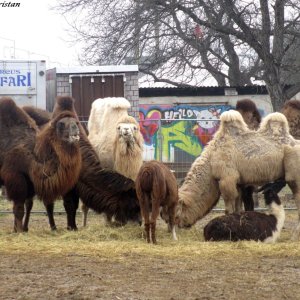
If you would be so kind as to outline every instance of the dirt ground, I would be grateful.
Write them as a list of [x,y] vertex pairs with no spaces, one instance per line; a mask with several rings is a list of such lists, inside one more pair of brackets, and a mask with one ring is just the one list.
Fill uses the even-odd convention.
[[167,259],[163,257],[135,256],[126,255],[126,260],[110,260],[80,255],[54,256],[38,256],[28,257],[27,255],[1,254],[0,267],[1,272],[0,277],[1,284],[0,293],[0,299],[168,299],[172,300],[189,299],[300,299],[300,257],[271,258],[273,257],[244,258],[243,262],[230,260],[228,265],[226,257],[218,257],[207,260],[197,259],[186,260],[178,259]]
[[[224,244],[225,250],[218,250],[216,255],[202,255],[201,251],[213,251],[215,247],[212,242],[205,244],[201,238],[191,246],[199,247],[199,253],[195,255],[184,255],[170,256],[162,255],[156,249],[160,250],[169,247],[170,237],[165,231],[165,225],[159,227],[158,234],[166,234],[166,238],[159,236],[162,245],[150,246],[144,251],[133,251],[134,246],[127,250],[117,252],[111,257],[103,256],[100,250],[94,253],[79,251],[73,248],[68,251],[63,250],[59,253],[51,253],[48,248],[44,253],[42,246],[38,251],[31,252],[30,243],[36,243],[36,239],[24,236],[17,237],[8,231],[12,224],[12,215],[0,217],[0,238],[5,239],[5,243],[0,250],[0,299],[91,299],[142,300],[162,299],[171,300],[194,299],[300,299],[300,251],[288,252],[282,255],[282,250],[269,253],[265,250],[255,252],[255,247],[261,247],[260,244],[252,244],[248,250],[248,244]],[[61,239],[68,248],[68,241],[75,243],[78,239],[78,250],[87,232],[83,229],[63,239],[64,231],[59,231],[54,237],[48,232],[46,216],[34,216],[31,221],[31,228],[36,228],[39,235],[39,227],[46,232],[37,241],[42,241],[48,238],[52,242]],[[291,231],[295,224],[294,219],[287,216],[283,236],[277,245],[290,248],[289,240]],[[28,241],[28,249],[23,247],[21,251],[14,251],[4,247],[11,242],[18,244],[18,239]],[[191,237],[185,238],[185,232],[179,232],[179,246],[174,247],[185,247],[185,243]],[[57,217],[58,227],[64,227],[66,222],[65,216]],[[142,249],[147,244],[143,241],[138,239],[137,244]],[[208,219],[196,224],[200,230]],[[299,249],[298,242],[294,246]],[[247,249],[244,254],[242,249]],[[228,247],[231,251],[227,252]]]

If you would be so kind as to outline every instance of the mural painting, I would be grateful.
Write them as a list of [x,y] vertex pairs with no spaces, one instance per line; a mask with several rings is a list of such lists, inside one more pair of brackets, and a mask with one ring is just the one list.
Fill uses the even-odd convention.
[[141,131],[144,137],[145,143],[144,159],[149,160],[154,159],[161,160],[165,162],[181,162],[183,161],[190,162],[194,161],[195,157],[200,155],[204,147],[209,141],[218,128],[220,114],[225,111],[233,108],[228,105],[208,105],[204,106],[180,105],[175,106],[167,105],[161,105],[157,106],[149,105],[140,105],[139,110],[139,114]]

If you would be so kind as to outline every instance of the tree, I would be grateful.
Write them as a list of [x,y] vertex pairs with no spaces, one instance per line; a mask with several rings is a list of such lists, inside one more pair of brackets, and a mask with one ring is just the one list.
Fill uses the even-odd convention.
[[196,86],[202,83],[204,79],[213,78],[218,85],[240,86],[253,84],[253,78],[264,80],[271,98],[275,110],[279,110],[284,102],[300,91],[300,76],[295,76],[300,70],[300,60],[295,53],[300,43],[300,4],[298,0],[134,0],[59,0],[58,10],[66,16],[73,29],[75,40],[83,43],[82,62],[90,64],[125,63],[138,63],[142,72],[153,77],[155,81],[165,82],[178,86]]

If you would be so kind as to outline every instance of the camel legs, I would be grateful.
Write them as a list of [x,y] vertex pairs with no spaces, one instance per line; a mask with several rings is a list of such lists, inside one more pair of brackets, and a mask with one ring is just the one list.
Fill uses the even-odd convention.
[[33,205],[33,200],[32,198],[28,198],[27,200],[26,198],[25,205],[25,216],[23,226],[23,230],[26,232],[28,232],[28,226],[31,212]]
[[171,206],[168,209],[168,214],[169,218],[168,225],[169,229],[172,233],[173,240],[177,240],[177,238],[175,228],[175,218],[176,210],[176,206],[175,204]]
[[239,194],[237,188],[237,181],[235,177],[234,176],[230,176],[220,180],[219,183],[219,187],[225,203],[225,212],[226,214],[233,213],[236,209],[236,204],[239,199],[238,200]]
[[73,189],[65,195],[64,194],[63,200],[64,205],[67,215],[67,229],[70,230],[77,230],[76,219],[76,212],[78,208],[79,202],[79,197],[75,189]]
[[14,231],[17,232],[23,232],[23,225],[24,209],[24,203],[22,202],[15,202],[15,200],[13,204],[14,222]]
[[288,183],[288,184],[292,191],[295,201],[298,211],[298,223],[296,227],[293,232],[292,236],[292,240],[295,241],[299,241],[300,239],[300,191],[296,184],[294,183]]
[[54,218],[54,203],[50,203],[48,204],[44,204],[46,209],[49,222],[49,223],[51,230],[55,230],[57,229],[56,226]]
[[86,227],[87,223],[87,217],[89,209],[85,204],[82,204],[81,209],[82,209],[83,217],[83,224],[82,222],[83,227]]

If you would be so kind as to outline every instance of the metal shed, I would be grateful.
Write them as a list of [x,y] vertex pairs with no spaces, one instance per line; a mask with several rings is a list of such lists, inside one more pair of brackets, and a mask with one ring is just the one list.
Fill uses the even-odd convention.
[[138,65],[118,65],[116,66],[88,66],[72,67],[56,68],[47,70],[46,81],[46,91],[47,95],[46,100],[48,110],[52,112],[54,105],[56,96],[68,95],[73,97],[75,100],[75,106],[77,113],[81,120],[87,120],[91,109],[91,104],[95,99],[109,97],[125,97],[131,104],[130,114],[137,118],[138,116],[138,103],[139,99],[138,80]]

